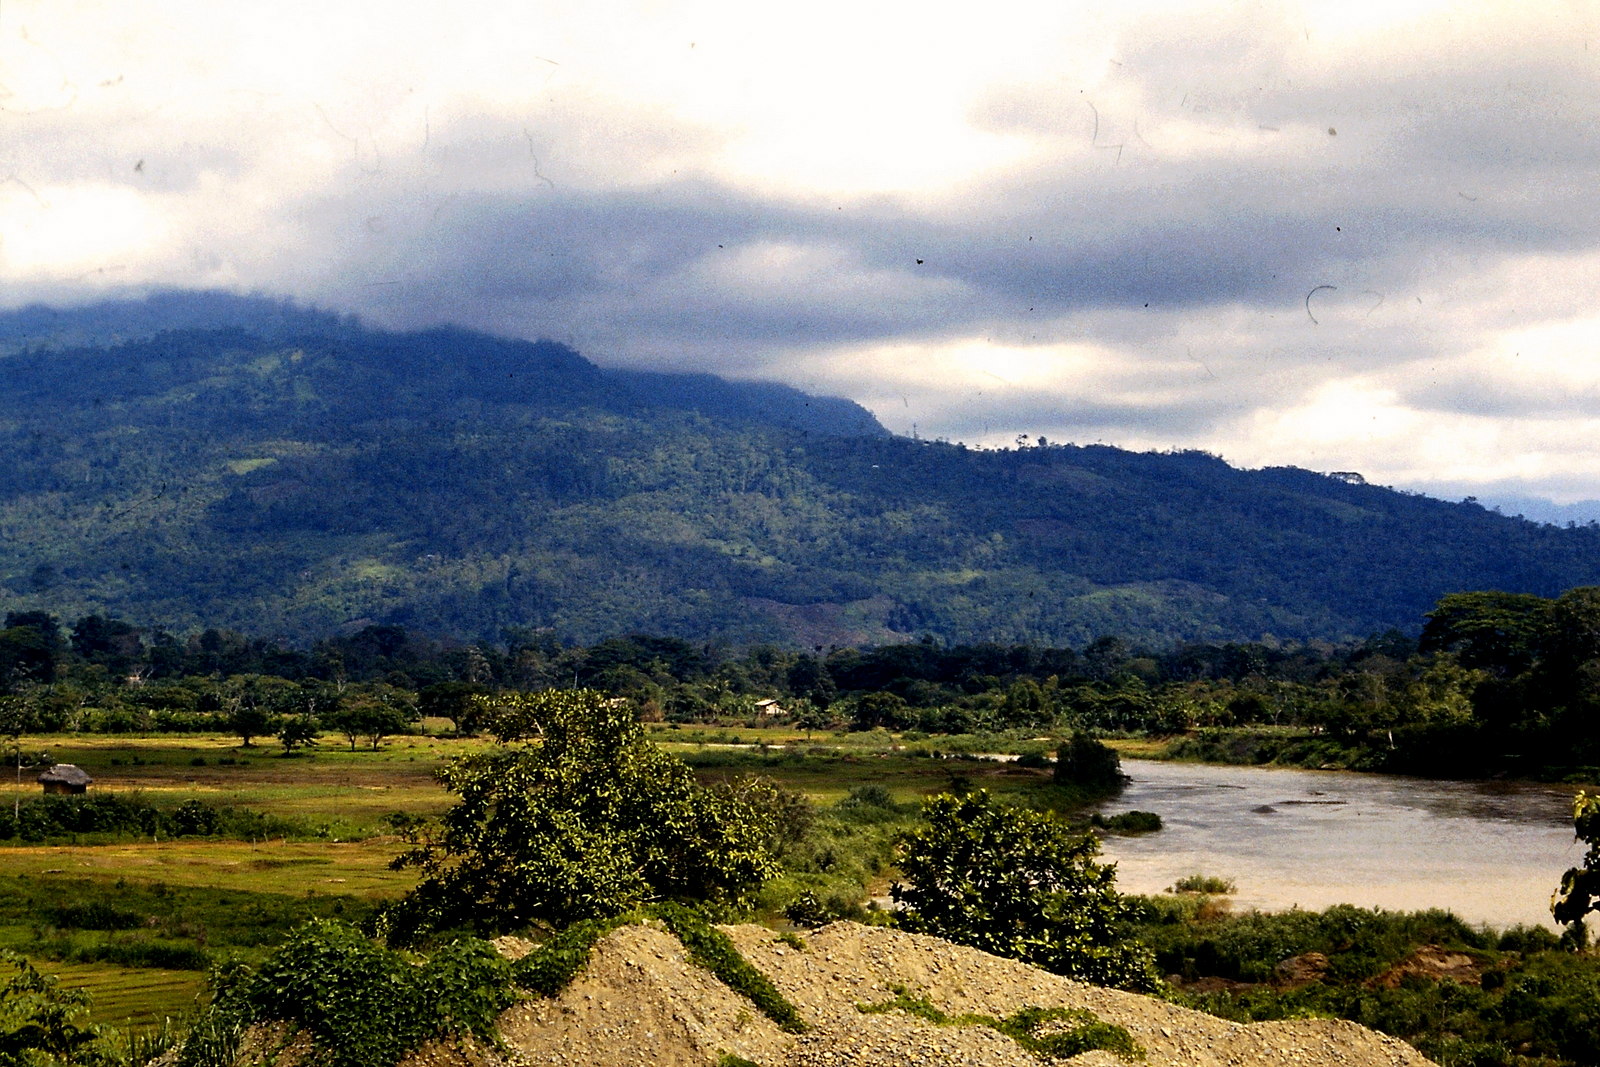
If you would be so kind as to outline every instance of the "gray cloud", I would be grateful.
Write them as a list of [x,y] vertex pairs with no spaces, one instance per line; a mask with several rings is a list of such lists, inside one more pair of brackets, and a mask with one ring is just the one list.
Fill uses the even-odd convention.
[[[1328,44],[1288,6],[1163,11],[1106,36],[1104,67],[1027,68],[967,101],[969,129],[1026,149],[932,189],[850,194],[751,179],[725,160],[744,134],[718,112],[606,84],[596,63],[517,60],[519,98],[479,99],[467,90],[425,100],[428,77],[382,71],[383,114],[343,101],[230,82],[223,108],[188,108],[180,83],[143,98],[106,86],[25,114],[0,113],[0,174],[38,194],[16,196],[13,218],[61,214],[75,184],[135,192],[159,219],[147,254],[71,263],[71,274],[8,269],[12,300],[71,292],[88,281],[213,285],[280,292],[397,327],[447,322],[569,342],[600,362],[687,367],[881,400],[931,437],[1018,432],[1203,447],[1240,440],[1279,413],[1312,404],[1331,383],[1383,392],[1411,413],[1548,421],[1593,412],[1600,388],[1437,364],[1489,346],[1497,332],[1590,314],[1587,274],[1600,234],[1595,188],[1600,105],[1581,26],[1513,12],[1447,21],[1357,47]],[[1054,378],[1023,375],[980,388],[986,351],[1019,359],[1057,348],[1077,353]],[[1306,432],[1281,444],[1308,456],[1346,445]]]

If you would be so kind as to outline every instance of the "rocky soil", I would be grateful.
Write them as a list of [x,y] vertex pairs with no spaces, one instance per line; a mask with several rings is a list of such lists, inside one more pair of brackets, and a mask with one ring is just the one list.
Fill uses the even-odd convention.
[[[783,1032],[743,998],[688,961],[679,942],[666,931],[648,926],[624,927],[601,941],[587,970],[556,1000],[527,1000],[501,1017],[509,1060],[483,1049],[424,1048],[405,1067],[556,1064],[571,1067],[707,1067],[727,1053],[766,1067],[1034,1067],[1039,1061],[1006,1037],[984,1026],[938,1026],[899,1011],[863,1015],[856,1006],[890,1000],[899,986],[926,997],[948,1014],[975,1013],[1004,1017],[1027,1005],[1086,1009],[1129,1030],[1146,1052],[1145,1064],[1205,1067],[1423,1067],[1430,1062],[1405,1043],[1343,1021],[1309,1020],[1239,1025],[1146,997],[1081,984],[1017,963],[927,937],[840,922],[806,935],[804,951],[780,941],[772,931],[752,925],[725,928],[749,961],[766,974],[798,1008],[812,1029],[800,1036]],[[1067,1061],[1078,1067],[1127,1067],[1127,1061],[1097,1050]]]

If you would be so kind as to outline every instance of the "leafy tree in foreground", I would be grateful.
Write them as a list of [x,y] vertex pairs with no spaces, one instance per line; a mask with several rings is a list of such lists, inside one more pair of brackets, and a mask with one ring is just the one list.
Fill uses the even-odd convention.
[[1107,986],[1150,992],[1158,985],[1150,952],[1129,937],[1126,928],[1134,909],[1115,891],[1115,867],[1094,862],[1100,847],[1092,835],[1075,833],[1052,814],[1008,807],[981,791],[961,797],[944,794],[927,802],[926,825],[904,837],[899,867],[909,881],[892,886],[892,897],[905,908],[901,921],[906,928],[1030,963],[1062,975]]
[[1589,846],[1582,867],[1569,869],[1563,876],[1561,885],[1552,902],[1552,911],[1556,922],[1572,930],[1577,943],[1582,943],[1581,929],[1587,913],[1600,910],[1600,795],[1592,796],[1579,792],[1574,799],[1575,837]]
[[489,724],[502,739],[539,735],[539,741],[462,757],[441,772],[443,783],[461,799],[444,815],[439,835],[393,861],[396,867],[417,866],[425,873],[422,883],[389,913],[390,937],[406,942],[426,930],[468,926],[484,931],[563,926],[579,920],[615,915],[641,903],[665,899],[739,904],[775,871],[776,797],[769,787],[701,789],[685,764],[650,743],[626,706],[593,691],[575,690],[501,696]]
[[8,950],[0,953],[0,1057],[0,1067],[46,1067],[50,1065],[75,1065],[79,1067],[110,1062],[96,1047],[98,1035],[92,1027],[79,1026],[76,1020],[87,1011],[88,995],[80,990],[59,989],[55,976],[41,975],[25,958]]

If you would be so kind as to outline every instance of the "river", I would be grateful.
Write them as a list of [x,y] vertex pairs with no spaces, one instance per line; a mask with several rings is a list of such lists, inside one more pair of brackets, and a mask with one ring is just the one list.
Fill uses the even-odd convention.
[[1320,909],[1339,902],[1395,910],[1446,908],[1475,925],[1539,924],[1554,930],[1547,906],[1564,870],[1581,862],[1584,848],[1574,841],[1569,807],[1575,788],[1524,783],[1441,781],[1382,775],[1125,760],[1122,769],[1132,778],[1123,793],[1100,808],[1107,815],[1136,808],[1161,814],[1165,828],[1143,837],[1106,837],[1103,856],[1117,862],[1119,888],[1126,892],[1157,894],[1185,875],[1202,872],[1235,881],[1234,909]]

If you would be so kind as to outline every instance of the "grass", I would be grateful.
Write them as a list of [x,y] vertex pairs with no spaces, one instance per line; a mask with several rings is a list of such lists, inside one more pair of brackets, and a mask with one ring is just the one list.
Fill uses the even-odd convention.
[[1196,873],[1179,878],[1169,890],[1174,893],[1192,893],[1214,895],[1222,895],[1235,893],[1237,889],[1236,884],[1233,880],[1201,873]]
[[[54,761],[79,765],[95,778],[90,791],[132,794],[159,806],[175,806],[193,798],[213,805],[243,808],[305,824],[308,834],[341,841],[385,832],[382,817],[395,810],[422,816],[441,814],[452,803],[449,795],[434,779],[434,772],[453,756],[481,747],[486,742],[422,736],[395,737],[378,750],[362,749],[353,752],[330,737],[311,754],[284,759],[281,747],[261,742],[247,749],[239,747],[237,737],[219,735],[135,736],[62,735],[28,739],[29,745],[47,750]],[[38,796],[41,789],[25,774],[20,792],[13,776],[0,775],[0,803]]]
[[354,842],[238,842],[185,839],[171,842],[73,846],[16,846],[0,850],[6,875],[24,875],[45,880],[53,877],[94,879],[110,885],[116,882],[221,888],[298,896],[319,893],[364,897],[395,897],[415,884],[414,874],[387,870],[387,863],[402,847],[392,839],[371,839]]
[[[391,872],[387,863],[405,847],[384,820],[392,812],[429,816],[444,812],[453,800],[433,776],[450,758],[487,746],[488,740],[419,735],[390,738],[380,749],[350,751],[343,739],[328,735],[311,754],[288,758],[270,737],[245,749],[233,735],[72,735],[26,738],[26,746],[82,767],[96,779],[90,791],[134,795],[163,808],[196,798],[214,806],[252,810],[300,824],[304,835],[255,842],[194,838],[0,846],[0,945],[19,949],[68,983],[95,993],[94,1020],[142,1028],[189,1015],[204,984],[202,971],[127,966],[102,958],[109,952],[124,962],[144,944],[190,946],[213,959],[235,952],[255,959],[303,918],[366,915],[376,903],[397,898],[415,884],[415,871]],[[819,810],[819,830],[775,893],[809,890],[859,902],[862,884],[882,894],[893,833],[912,818],[925,796],[955,788],[985,788],[1020,803],[1061,807],[1074,800],[1050,785],[1048,770],[988,760],[932,757],[932,749],[999,752],[1026,739],[985,738],[905,742],[882,731],[834,734],[781,729],[653,728],[650,736],[689,763],[706,783],[754,772],[806,796]],[[148,925],[124,930],[84,930],[62,921],[57,903],[93,901],[140,914]],[[881,810],[838,803],[868,786],[886,789],[891,806]],[[0,802],[40,794],[31,774],[20,785],[0,771]],[[764,742],[788,748],[732,748]]]
[[784,788],[802,793],[817,804],[832,804],[847,797],[852,790],[865,786],[883,786],[898,803],[920,802],[923,798],[957,787],[967,789],[985,788],[996,794],[1037,795],[1041,786],[1049,786],[1050,772],[992,760],[938,759],[897,752],[871,752],[787,750],[767,752],[668,746],[669,750],[687,762],[705,782],[725,780],[744,774],[768,775]]
[[206,976],[203,972],[162,970],[153,968],[126,968],[100,964],[81,964],[34,961],[40,972],[58,976],[63,987],[81,988],[89,992],[92,998],[89,1021],[125,1029],[158,1027],[166,1019],[182,1019],[192,1015],[206,990]]

